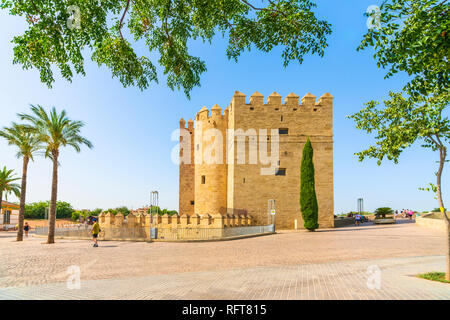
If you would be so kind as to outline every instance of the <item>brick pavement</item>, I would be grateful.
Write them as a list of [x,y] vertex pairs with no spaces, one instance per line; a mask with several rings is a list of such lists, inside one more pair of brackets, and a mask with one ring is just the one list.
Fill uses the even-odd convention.
[[[395,300],[450,299],[450,285],[426,280],[414,277],[414,274],[445,268],[445,256],[416,257],[335,262],[277,267],[261,267],[216,271],[195,272],[116,279],[81,281],[81,289],[68,289],[66,282],[29,286],[0,288],[0,299],[165,299],[283,299],[350,299],[365,300],[370,299]],[[367,268],[376,265],[380,270],[380,287],[369,287],[367,283],[368,277]]]
[[[450,299],[450,286],[413,277],[417,273],[445,269],[445,257],[441,255],[445,250],[444,234],[409,223],[388,226],[376,226],[350,227],[312,233],[306,232],[282,232],[278,234],[264,237],[222,242],[184,243],[161,243],[103,242],[99,248],[92,248],[89,242],[60,240],[54,245],[42,244],[43,239],[31,238],[22,243],[14,242],[14,235],[0,232],[0,299],[222,299]],[[71,265],[79,266],[81,271],[81,289],[68,290],[66,283],[68,277],[67,268]],[[368,274],[366,269],[371,266],[377,266],[381,273],[381,288],[372,290],[367,287]]]

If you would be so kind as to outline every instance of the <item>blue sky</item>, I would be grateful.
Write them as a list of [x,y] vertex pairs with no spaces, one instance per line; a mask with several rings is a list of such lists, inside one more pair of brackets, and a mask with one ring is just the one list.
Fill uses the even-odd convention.
[[[84,121],[83,135],[93,141],[94,149],[84,149],[78,154],[69,148],[62,150],[59,173],[59,200],[68,201],[76,208],[107,208],[125,205],[136,208],[149,203],[149,190],[158,190],[160,194],[160,206],[178,209],[178,165],[171,163],[171,151],[177,142],[171,140],[171,132],[177,128],[180,117],[190,119],[203,106],[211,107],[217,103],[223,108],[227,106],[234,92],[238,90],[249,96],[257,90],[266,97],[275,90],[284,97],[292,91],[301,96],[309,92],[317,96],[329,91],[334,97],[334,185],[335,213],[356,210],[357,198],[363,197],[366,211],[382,206],[389,206],[397,209],[408,208],[422,211],[438,207],[431,193],[417,190],[435,180],[437,154],[416,146],[403,153],[398,164],[387,162],[378,167],[375,160],[358,161],[354,154],[373,142],[373,138],[358,130],[346,116],[358,111],[370,99],[381,100],[387,97],[389,90],[399,90],[407,79],[404,74],[385,81],[383,70],[378,69],[372,57],[373,51],[356,52],[356,48],[367,29],[364,14],[368,6],[381,2],[372,0],[318,1],[317,12],[320,18],[328,20],[332,25],[333,31],[324,57],[307,56],[302,65],[294,62],[284,69],[280,48],[267,54],[255,50],[242,54],[237,64],[225,58],[226,41],[217,35],[213,44],[193,43],[191,52],[206,61],[208,70],[202,77],[201,86],[192,91],[189,101],[182,92],[172,91],[165,84],[166,80],[159,69],[159,84],[153,84],[143,92],[135,88],[123,88],[118,80],[112,79],[110,71],[87,60],[86,67],[87,77],[76,76],[71,84],[59,77],[51,90],[41,83],[37,70],[22,70],[21,66],[12,64],[13,54],[12,37],[23,32],[26,24],[20,18],[9,16],[6,11],[0,11],[0,127],[5,126],[16,120],[16,112],[26,112],[30,103],[66,110],[71,118]],[[48,159],[38,158],[29,166],[27,202],[49,200],[51,183],[51,164]],[[21,160],[15,159],[15,150],[0,139],[0,164],[21,172]],[[448,168],[443,175],[444,201],[448,194]]]

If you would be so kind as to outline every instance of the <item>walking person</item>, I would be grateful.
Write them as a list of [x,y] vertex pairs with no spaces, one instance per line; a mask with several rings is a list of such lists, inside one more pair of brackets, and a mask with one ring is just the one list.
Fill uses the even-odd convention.
[[28,237],[28,233],[30,229],[30,227],[28,223],[29,222],[25,222],[24,227],[24,232],[26,237]]
[[92,227],[92,235],[94,244],[93,247],[98,247],[98,235],[100,231],[99,223],[98,222],[96,218],[92,218],[92,220],[91,221],[95,222],[94,223]]
[[355,225],[359,226],[361,221],[361,216],[358,212],[355,216]]
[[408,214],[409,216],[409,220],[412,220],[412,217],[414,213],[412,210],[409,210]]

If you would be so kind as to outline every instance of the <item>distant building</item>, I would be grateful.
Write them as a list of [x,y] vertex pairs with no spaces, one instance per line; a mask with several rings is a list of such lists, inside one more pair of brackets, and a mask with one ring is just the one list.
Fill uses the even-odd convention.
[[14,226],[18,224],[19,216],[19,205],[12,203],[4,201],[2,201],[0,213],[0,229],[1,229],[6,226]]

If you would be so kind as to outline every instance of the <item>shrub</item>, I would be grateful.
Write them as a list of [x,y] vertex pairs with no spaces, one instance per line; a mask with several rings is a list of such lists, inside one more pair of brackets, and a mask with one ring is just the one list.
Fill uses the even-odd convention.
[[313,157],[313,149],[309,137],[303,149],[301,168],[301,174],[300,197],[300,205],[305,228],[311,231],[313,231],[319,227],[318,220],[318,205],[315,190],[315,174],[314,170]]
[[[26,204],[25,211],[24,215],[26,219],[45,219],[45,214],[46,208],[49,208],[49,201],[40,201],[42,202],[37,202]],[[74,211],[75,211],[69,203],[61,201],[58,201],[56,207],[56,218],[60,219],[61,218],[71,218]]]
[[92,215],[94,216],[98,216],[102,211],[102,209],[101,208],[97,208],[92,211],[91,212]]
[[125,216],[127,216],[130,212],[130,210],[125,206],[121,206],[123,207],[119,207],[115,209],[118,212],[116,213],[121,213]]

